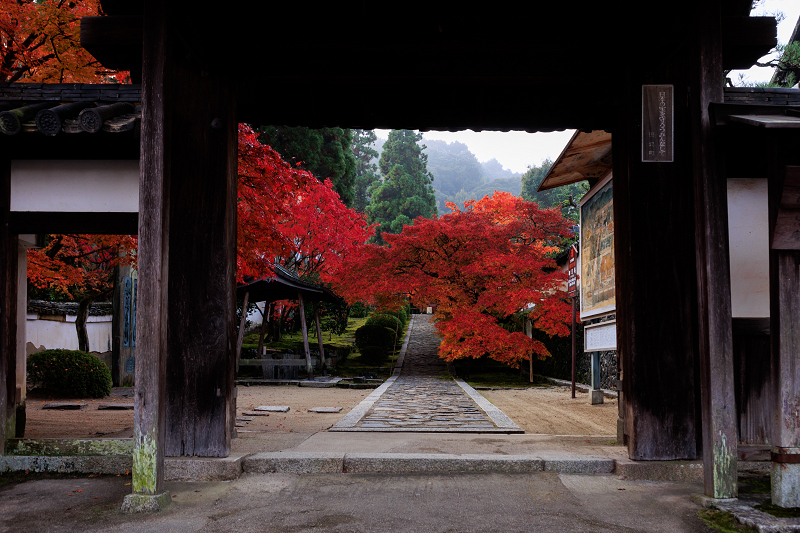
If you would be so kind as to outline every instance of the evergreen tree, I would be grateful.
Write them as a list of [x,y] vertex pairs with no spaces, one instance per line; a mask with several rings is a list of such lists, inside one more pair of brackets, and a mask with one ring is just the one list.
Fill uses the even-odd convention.
[[404,225],[411,225],[416,217],[433,218],[437,215],[436,202],[432,186],[433,176],[427,171],[427,157],[422,151],[425,147],[418,145],[423,136],[410,130],[392,130],[383,148],[379,163],[382,181],[373,188],[371,202],[367,208],[370,221],[378,224],[375,241],[383,245],[382,233],[400,234]]
[[373,130],[353,130],[353,136],[352,149],[356,165],[354,189],[354,202],[353,207],[356,211],[364,213],[370,200],[370,189],[379,179],[377,171],[377,165],[372,161],[378,158],[379,154],[373,147],[378,138]]
[[353,205],[355,197],[354,189],[356,173],[356,163],[351,147],[353,136],[352,130],[335,127],[315,129],[305,127],[267,126],[258,129],[260,142],[270,146],[280,154],[284,160],[292,164],[301,163],[300,168],[310,172],[321,181],[329,178],[345,205],[349,207]]

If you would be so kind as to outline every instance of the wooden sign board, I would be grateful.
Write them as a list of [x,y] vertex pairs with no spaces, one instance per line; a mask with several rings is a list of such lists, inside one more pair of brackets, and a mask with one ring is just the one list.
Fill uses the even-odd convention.
[[588,352],[617,350],[616,324],[616,320],[584,326],[584,351]]
[[642,162],[673,162],[674,130],[674,91],[672,85],[642,85]]
[[568,270],[568,297],[573,298],[577,295],[577,249],[574,244],[570,249],[569,253]]

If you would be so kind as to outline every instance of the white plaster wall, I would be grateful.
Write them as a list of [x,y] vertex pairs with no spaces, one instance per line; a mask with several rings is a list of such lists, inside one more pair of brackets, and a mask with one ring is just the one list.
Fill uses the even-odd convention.
[[748,178],[746,179],[727,179],[730,251],[732,317],[764,318],[769,316],[769,245],[767,179]]
[[[77,333],[75,327],[75,315],[59,316],[46,315],[41,319],[38,314],[27,314],[26,327],[26,340],[28,352],[59,348],[63,349],[78,350]],[[87,333],[89,337],[89,347],[91,351],[102,352],[112,351],[112,315],[106,316],[91,316],[87,318]]]
[[138,212],[139,172],[139,160],[17,160],[11,162],[11,178],[10,182],[11,196],[11,211],[26,212]]

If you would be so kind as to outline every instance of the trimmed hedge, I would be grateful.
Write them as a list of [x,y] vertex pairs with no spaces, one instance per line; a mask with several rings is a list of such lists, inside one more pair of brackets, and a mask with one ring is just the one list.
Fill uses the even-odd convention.
[[390,351],[393,347],[395,342],[395,329],[389,328],[380,325],[372,324],[366,324],[356,329],[354,343],[360,352],[366,346],[380,347]]
[[27,359],[28,381],[34,385],[41,384],[47,389],[55,393],[69,397],[92,398],[101,398],[110,394],[112,382],[110,370],[98,357],[78,350],[52,349],[29,355]]
[[391,329],[394,334],[395,330],[399,333],[402,329],[403,326],[402,321],[392,314],[382,313],[375,313],[366,320],[365,325],[370,326],[378,326]]

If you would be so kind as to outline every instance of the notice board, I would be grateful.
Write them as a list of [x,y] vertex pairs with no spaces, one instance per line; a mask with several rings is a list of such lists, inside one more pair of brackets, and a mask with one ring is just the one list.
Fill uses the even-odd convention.
[[615,311],[615,269],[613,203],[613,190],[611,173],[581,200],[580,249],[581,264],[580,281],[580,313],[581,319],[605,315]]

